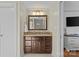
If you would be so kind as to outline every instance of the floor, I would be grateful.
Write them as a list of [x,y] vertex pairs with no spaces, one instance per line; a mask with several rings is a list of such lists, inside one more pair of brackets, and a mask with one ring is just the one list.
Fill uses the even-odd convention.
[[65,48],[64,51],[64,57],[79,57],[79,51],[70,51],[68,52]]
[[52,54],[25,54],[24,57],[52,57]]

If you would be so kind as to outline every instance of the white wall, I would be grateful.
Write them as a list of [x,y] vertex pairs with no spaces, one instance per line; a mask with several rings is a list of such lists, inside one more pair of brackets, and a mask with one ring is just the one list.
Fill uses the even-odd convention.
[[[21,2],[21,29],[20,27],[21,31],[21,48],[20,46],[21,50],[21,56],[25,55],[23,53],[23,39],[24,25],[25,20],[27,23],[26,19],[27,21],[27,16],[29,12],[27,10],[31,8],[31,9],[34,8],[43,8],[47,9],[48,21],[48,31],[51,32],[52,32],[52,38],[53,36],[52,43],[53,43],[52,46],[52,56],[60,56],[60,38],[59,33],[60,35],[59,26],[59,21],[60,23],[59,18],[59,2],[55,2],[49,1],[51,2],[47,1],[49,2],[41,1],[43,2],[39,1],[40,2],[34,1],[36,2]],[[26,53],[26,55],[27,55],[27,54]],[[45,55],[44,54],[44,56],[45,56]],[[47,56],[47,55],[46,54],[46,56]]]
[[79,11],[79,7],[78,9],[79,5],[79,1],[67,1],[65,2],[64,3],[64,8],[65,6],[64,10],[67,11]]
[[79,32],[79,26],[75,27],[66,27],[66,21],[66,17],[70,17],[79,16],[79,1],[69,1],[71,2],[68,1],[66,2],[64,2],[64,19],[65,19],[64,23],[65,25],[64,25],[67,30],[68,30],[67,33],[70,34],[68,33],[73,34],[78,34]]

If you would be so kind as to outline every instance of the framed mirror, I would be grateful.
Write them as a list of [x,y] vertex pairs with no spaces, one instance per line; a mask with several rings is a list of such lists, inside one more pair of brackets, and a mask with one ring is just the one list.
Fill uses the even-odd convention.
[[29,15],[28,18],[28,30],[47,30],[47,15]]

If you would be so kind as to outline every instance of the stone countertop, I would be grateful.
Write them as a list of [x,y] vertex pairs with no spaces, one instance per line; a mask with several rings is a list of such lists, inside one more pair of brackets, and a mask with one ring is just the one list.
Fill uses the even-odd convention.
[[79,37],[79,34],[66,34],[63,36],[72,37]]
[[52,36],[52,32],[24,32],[24,36]]

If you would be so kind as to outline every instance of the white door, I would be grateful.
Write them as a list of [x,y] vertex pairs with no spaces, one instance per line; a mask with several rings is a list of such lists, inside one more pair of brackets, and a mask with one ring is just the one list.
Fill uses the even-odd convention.
[[16,7],[15,3],[1,3],[0,1],[0,57],[15,57],[16,55]]

